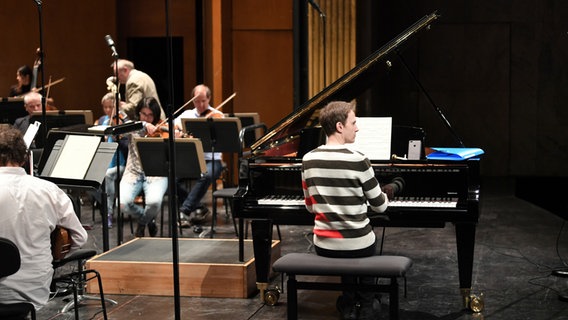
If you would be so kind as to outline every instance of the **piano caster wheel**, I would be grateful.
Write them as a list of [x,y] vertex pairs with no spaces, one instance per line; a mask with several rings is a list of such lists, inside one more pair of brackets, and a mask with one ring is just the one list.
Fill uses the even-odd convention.
[[274,289],[269,289],[265,291],[264,296],[264,300],[266,305],[273,306],[277,304],[280,296],[280,292],[278,288]]
[[470,296],[470,300],[469,307],[473,312],[478,313],[482,312],[484,308],[484,297],[482,292],[479,296],[473,295]]
[[465,297],[465,301],[466,305],[467,308],[475,313],[479,313],[483,311],[484,307],[484,297],[483,293],[478,294],[480,295],[470,294],[471,295]]

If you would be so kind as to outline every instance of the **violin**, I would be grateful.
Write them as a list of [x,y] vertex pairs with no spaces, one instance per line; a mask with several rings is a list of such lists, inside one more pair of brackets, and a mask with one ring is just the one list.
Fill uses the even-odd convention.
[[[205,118],[222,118],[225,116],[221,113],[213,112],[213,110],[209,109],[208,109],[206,113],[204,115]],[[222,107],[236,96],[236,92],[229,97],[223,101],[220,105],[215,108],[215,110],[220,110]]]
[[[155,126],[156,128],[152,134],[147,134],[146,137],[161,137],[165,139],[169,138],[169,126],[167,122],[169,118],[168,116],[167,118],[161,121],[157,124]],[[174,119],[178,117],[184,110],[184,108],[192,102],[198,97],[194,96],[193,98],[188,101],[174,112],[173,115],[172,115]]]
[[149,133],[145,136],[148,137],[160,137],[166,139],[170,138],[169,137],[169,126],[166,124],[161,126],[159,122],[157,125],[156,123],[155,129],[151,134]]
[[213,110],[209,109],[203,114],[204,119],[205,118],[222,118],[224,114],[215,112]]

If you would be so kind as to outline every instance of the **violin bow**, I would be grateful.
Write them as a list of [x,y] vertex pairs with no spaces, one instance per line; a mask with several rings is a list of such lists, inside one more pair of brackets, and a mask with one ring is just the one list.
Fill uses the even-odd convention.
[[223,101],[220,105],[215,108],[215,110],[220,110],[222,107],[224,105],[234,98],[235,97],[237,93],[235,91],[233,94]]
[[51,83],[51,79],[48,84],[41,88],[38,88],[38,92],[42,90],[44,88],[48,88],[48,89],[52,86],[61,82],[65,80],[65,77],[61,78],[52,82]]
[[[172,114],[174,119],[178,117],[187,105],[188,105],[192,102],[198,97],[196,96],[193,97],[193,98],[188,101],[183,105],[179,108]],[[157,127],[161,126],[168,121],[169,118],[167,116],[167,118],[159,122],[156,126]]]

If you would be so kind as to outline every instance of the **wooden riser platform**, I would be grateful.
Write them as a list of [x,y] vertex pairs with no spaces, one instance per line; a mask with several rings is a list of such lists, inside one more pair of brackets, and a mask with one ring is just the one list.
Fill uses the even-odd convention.
[[[256,292],[256,277],[252,240],[245,240],[244,251],[244,262],[238,262],[238,240],[216,239],[179,239],[178,243],[179,253],[179,284],[181,296],[240,298],[247,298]],[[94,257],[86,263],[86,268],[97,270],[102,276],[104,294],[113,294],[152,295],[174,296],[172,242],[171,238],[137,238],[109,251]],[[280,241],[274,240],[272,246],[272,263],[280,256]],[[90,293],[98,293],[98,286],[95,280],[88,282],[86,290]]]

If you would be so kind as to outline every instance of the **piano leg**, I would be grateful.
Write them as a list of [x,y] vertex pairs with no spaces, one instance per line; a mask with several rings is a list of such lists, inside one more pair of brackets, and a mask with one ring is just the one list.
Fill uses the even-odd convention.
[[462,296],[465,309],[470,309],[475,312],[480,312],[483,308],[483,296],[471,295],[473,264],[475,239],[476,223],[456,223],[455,226],[457,250],[460,289]]
[[265,303],[265,293],[268,288],[271,256],[272,236],[272,221],[267,219],[263,220],[251,220],[251,229],[253,241],[253,247],[255,259],[257,287],[260,291],[261,300]]

